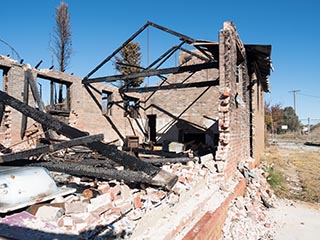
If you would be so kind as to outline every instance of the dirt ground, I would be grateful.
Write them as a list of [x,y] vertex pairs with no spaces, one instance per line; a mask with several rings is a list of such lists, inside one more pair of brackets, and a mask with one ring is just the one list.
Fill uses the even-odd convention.
[[[303,141],[299,142],[283,141],[279,141],[274,142],[272,147],[276,147],[277,154],[280,155],[280,158],[274,158],[273,163],[285,170],[285,177],[287,188],[285,188],[289,193],[286,197],[291,199],[279,198],[275,204],[275,208],[271,208],[267,212],[271,220],[271,227],[274,233],[274,240],[305,240],[303,239],[313,240],[320,239],[320,209],[319,192],[320,186],[319,182],[320,178],[320,174],[317,170],[320,165],[320,147],[312,147],[303,145]],[[306,179],[307,175],[311,175],[313,185],[308,185]],[[296,200],[299,199],[309,198],[314,203]],[[314,193],[313,195],[308,192],[309,187]],[[306,167],[313,169],[312,171],[309,169],[305,171]]]

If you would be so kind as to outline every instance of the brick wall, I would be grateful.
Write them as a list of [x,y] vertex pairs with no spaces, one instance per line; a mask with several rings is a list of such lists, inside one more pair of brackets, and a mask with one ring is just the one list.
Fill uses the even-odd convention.
[[219,32],[219,49],[220,55],[219,59],[220,79],[220,84],[219,127],[220,135],[218,151],[216,155],[216,159],[219,171],[224,171],[227,177],[229,177],[236,171],[238,163],[247,159],[250,157],[250,131],[249,92],[244,90],[248,84],[248,79],[244,70],[246,67],[246,62],[241,60],[242,64],[239,63],[238,52],[243,52],[241,48],[243,47],[234,27],[231,23],[224,23],[224,29]]
[[[166,140],[171,141],[177,141],[182,142],[187,139],[183,139],[186,134],[206,134],[206,144],[213,145],[214,134],[217,134],[218,104],[217,100],[219,95],[219,90],[218,86],[207,87],[178,89],[164,90],[163,91],[159,90],[145,96],[146,101],[145,106],[147,115],[156,115],[156,123],[157,141],[161,143]],[[208,69],[193,73],[172,74],[168,76],[167,83],[188,83],[214,80],[218,78],[218,69]],[[196,59],[196,57],[192,57],[187,64],[192,64],[199,63],[200,60]],[[180,55],[180,61],[184,61],[182,55]]]
[[[27,69],[31,69],[32,73],[34,79],[51,80],[64,83],[70,86],[70,115],[65,120],[72,126],[84,131],[94,134],[103,133],[105,137],[106,142],[117,140],[117,144],[122,144],[126,135],[135,135],[139,136],[140,141],[144,140],[145,119],[143,111],[140,111],[141,116],[136,119],[124,116],[123,104],[117,88],[99,83],[93,84],[89,91],[81,83],[81,78],[76,76],[54,70],[44,69],[39,70],[33,69],[28,65],[20,64],[9,58],[0,56],[0,67],[3,71],[4,75],[2,79],[3,83],[3,89],[10,95],[22,101],[23,99],[25,73]],[[1,126],[0,143],[8,147],[15,145],[17,150],[25,148],[36,143],[29,138],[21,139],[20,134],[22,114],[19,112],[9,107],[6,107],[3,120]],[[103,114],[101,109],[102,99],[102,89],[112,93],[114,102],[121,102],[112,105],[111,110],[112,114],[107,117]],[[27,129],[34,128],[38,130],[37,136],[43,136],[40,125],[29,119]],[[29,87],[29,105],[35,107],[35,102]],[[136,98],[143,97],[139,94],[134,94]]]

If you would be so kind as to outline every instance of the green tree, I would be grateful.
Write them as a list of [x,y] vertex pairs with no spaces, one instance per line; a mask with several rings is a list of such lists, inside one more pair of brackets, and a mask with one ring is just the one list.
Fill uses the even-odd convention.
[[[116,61],[115,66],[116,70],[120,72],[120,73],[124,75],[128,75],[142,71],[141,70],[141,57],[140,44],[137,42],[129,42],[125,47],[120,50],[119,56],[115,56]],[[140,77],[142,78],[130,79],[125,81],[125,83],[129,86],[136,87],[140,86],[144,79],[144,78]]]
[[283,110],[283,124],[288,126],[288,129],[291,131],[295,131],[299,130],[300,124],[298,117],[295,112],[293,108],[291,107],[285,107]]
[[265,103],[265,123],[267,127],[268,130],[274,132],[278,132],[282,129],[280,129],[283,122],[284,117],[283,110],[281,104],[278,104],[272,105],[269,103]]

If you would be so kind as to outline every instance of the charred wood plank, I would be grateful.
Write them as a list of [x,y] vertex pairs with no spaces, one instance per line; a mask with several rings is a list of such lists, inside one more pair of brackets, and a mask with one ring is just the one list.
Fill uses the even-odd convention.
[[99,141],[103,140],[103,134],[97,134],[99,135],[86,136],[77,138],[67,141],[61,143],[44,146],[33,149],[17,152],[10,154],[0,156],[0,163],[13,161],[21,159],[26,159],[32,156],[41,155],[39,154],[49,153],[74,146],[81,145],[85,145],[91,142]]
[[4,114],[5,109],[5,105],[1,102],[0,103],[0,125],[1,125]]
[[[30,86],[32,94],[39,108],[39,110],[45,113],[46,113],[46,109],[44,104],[42,100],[36,84],[36,82],[33,76],[31,69],[27,69],[25,73],[26,77],[27,80]],[[42,124],[41,123],[45,136],[49,138],[54,136],[53,135],[46,127],[46,125]]]
[[157,151],[153,150],[149,150],[141,148],[134,148],[125,147],[121,148],[125,151],[127,151],[137,153],[148,154],[153,155],[164,156],[168,158],[175,158],[185,156],[184,154],[180,154],[173,152]]
[[[136,158],[118,150],[117,150],[116,146],[108,145],[101,142],[93,142],[86,145],[93,150],[98,151],[100,154],[105,155],[112,160],[122,165],[126,168],[136,171],[141,171],[153,177],[150,183],[156,185],[165,187],[171,189],[177,181],[178,177],[173,174],[160,169],[161,168],[156,167],[149,163],[144,162]],[[13,97],[2,91],[0,91],[0,102],[2,102],[6,105],[8,105],[20,112],[49,128],[53,129],[57,132],[71,139],[86,136],[89,134],[87,133],[72,127],[54,118],[50,115],[37,110],[23,103],[17,99]]]
[[200,71],[206,69],[214,68],[218,68],[220,63],[216,62],[211,62],[209,63],[204,63],[191,65],[176,67],[160,69],[152,69],[144,70],[140,72],[134,73],[127,75],[115,75],[103,77],[94,78],[86,79],[82,80],[82,83],[85,84],[97,82],[111,82],[119,80],[125,80],[138,78],[143,77],[147,77],[165,74],[177,74],[187,72],[195,72]]
[[97,167],[93,165],[84,164],[72,162],[60,162],[53,161],[49,162],[45,162],[33,163],[27,166],[39,166],[44,167],[51,171],[62,172],[72,175],[79,176],[84,176],[103,179],[104,180],[110,180],[115,179],[119,181],[123,180],[128,183],[132,183],[133,182],[138,183],[140,182],[145,183],[149,183],[152,181],[152,177],[143,172],[126,170],[122,170],[112,169],[104,167]]
[[[25,76],[24,83],[23,101],[23,102],[28,105],[29,93],[29,85],[28,81],[27,76]],[[20,136],[22,140],[24,138],[27,127],[27,116],[23,114],[22,117],[21,121],[21,125]]]
[[191,88],[196,87],[196,88],[212,86],[216,86],[219,84],[219,80],[215,80],[211,81],[196,82],[188,83],[176,83],[167,85],[157,86],[148,87],[134,88],[125,89],[124,91],[129,92],[146,92],[162,90],[176,89],[187,88]]

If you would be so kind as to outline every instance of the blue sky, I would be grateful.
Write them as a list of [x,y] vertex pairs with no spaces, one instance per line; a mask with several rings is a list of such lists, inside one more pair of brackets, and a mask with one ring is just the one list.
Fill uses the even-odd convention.
[[[297,112],[300,119],[320,119],[320,79],[318,70],[320,66],[320,26],[320,2],[315,0],[295,1],[280,0],[258,1],[216,1],[212,0],[196,1],[130,1],[124,0],[118,1],[95,0],[91,1],[67,0],[71,17],[72,39],[74,52],[68,72],[84,77],[89,72],[147,21],[151,21],[194,38],[214,41],[218,41],[218,32],[222,27],[224,20],[233,21],[244,43],[249,44],[272,44],[272,58],[275,71],[270,76],[271,93],[266,95],[266,100],[274,104],[279,103],[283,106],[293,106],[293,94],[288,91],[295,90],[301,90],[296,96],[297,100]],[[29,63],[33,66],[43,59],[42,68],[50,67],[52,60],[49,48],[50,36],[53,32],[55,8],[60,4],[59,0],[30,0],[26,1],[2,1],[0,19],[2,26],[0,33],[0,39],[10,44],[19,54],[25,63]],[[149,56],[157,55],[157,51],[167,43],[173,39],[165,40],[156,33],[149,32],[150,49],[157,49]],[[0,54],[14,56],[11,50],[4,44],[0,42]],[[98,76],[114,74],[106,70]],[[140,40],[147,42],[147,36],[142,36]]]

